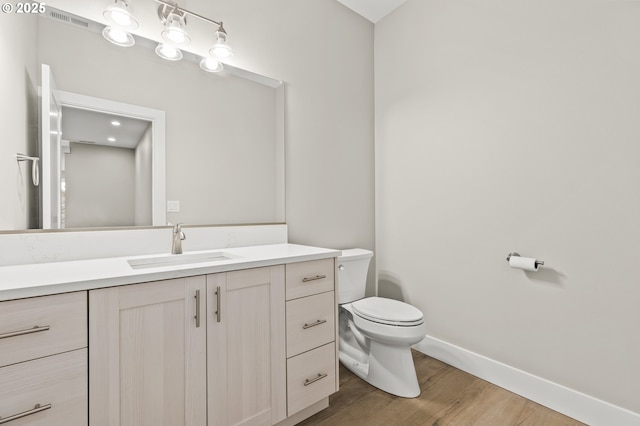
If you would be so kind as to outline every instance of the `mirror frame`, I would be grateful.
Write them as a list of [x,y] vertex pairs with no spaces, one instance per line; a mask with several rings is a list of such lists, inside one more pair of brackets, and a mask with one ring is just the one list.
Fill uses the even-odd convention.
[[107,113],[149,121],[152,127],[152,223],[148,226],[166,226],[166,135],[166,115],[164,111],[115,101],[58,90],[59,99],[61,106]]

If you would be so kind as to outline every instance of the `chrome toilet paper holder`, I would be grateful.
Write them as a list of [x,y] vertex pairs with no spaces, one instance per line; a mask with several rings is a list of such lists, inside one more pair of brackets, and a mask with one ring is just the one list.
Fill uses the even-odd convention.
[[[515,256],[520,257],[520,254],[516,252],[511,252],[513,253],[509,253],[506,259],[508,261],[510,261],[511,256]],[[544,261],[536,260],[535,262],[535,266],[537,267],[543,265],[544,265]]]

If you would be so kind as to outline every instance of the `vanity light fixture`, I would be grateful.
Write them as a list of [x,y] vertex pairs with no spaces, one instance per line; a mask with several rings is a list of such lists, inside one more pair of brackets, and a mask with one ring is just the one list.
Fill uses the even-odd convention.
[[111,125],[116,126],[116,127],[121,125],[122,124],[118,121],[116,120],[112,120],[114,121],[111,121]]
[[[212,20],[180,7],[175,3],[162,0],[153,0],[160,4],[157,14],[164,27],[160,35],[164,41],[158,44],[155,50],[156,54],[165,60],[176,61],[183,59],[183,52],[176,46],[182,46],[191,42],[191,38],[186,30],[187,16],[196,18],[217,26],[215,33],[215,42],[209,50],[209,56],[202,56],[200,62],[201,69],[208,72],[219,72],[223,70],[223,64],[219,61],[233,56],[233,51],[227,41],[228,36],[222,22]],[[138,28],[138,22],[132,15],[129,9],[130,0],[115,0],[103,13],[106,20],[111,24],[104,28],[102,33],[105,39],[118,46],[133,46],[136,42],[129,30]]]
[[216,43],[210,48],[209,53],[222,59],[227,58],[233,56],[233,51],[227,42],[227,34],[223,26],[222,22],[220,22],[219,27],[215,34],[216,34]]
[[[162,38],[167,42],[180,45],[184,45],[190,43],[191,39],[185,29],[186,23],[185,13],[179,10],[176,5],[173,10],[169,11],[165,19],[164,14],[160,14],[160,19],[164,21],[165,27],[161,34]],[[160,10],[164,10],[163,6]]]
[[113,137],[109,137],[107,140],[112,143],[116,142],[116,139]]
[[[161,35],[165,41],[174,45],[183,45],[189,43],[191,39],[185,30],[187,22],[187,15],[194,17],[217,26],[215,43],[209,50],[210,57],[203,56],[200,62],[200,67],[207,72],[220,72],[223,68],[223,64],[217,59],[223,59],[233,56],[233,51],[227,41],[227,35],[222,22],[212,20],[190,11],[179,7],[178,5],[162,0],[154,0],[161,5],[158,7],[158,17],[165,27]],[[160,46],[155,50],[162,58],[169,59],[159,53]]]
[[114,4],[111,5],[103,12],[103,16],[112,24],[119,27],[129,29],[136,29],[139,25],[136,19],[134,18],[129,10],[129,5],[128,0],[115,0]]
[[135,45],[135,40],[133,36],[128,32],[118,27],[106,26],[102,32],[103,37],[110,42],[116,45],[124,47],[129,47]]
[[174,61],[178,61],[182,59],[183,55],[181,50],[168,43],[159,43],[155,50],[156,54],[162,58],[167,60]]
[[215,72],[219,72],[223,70],[223,66],[216,58],[210,57],[203,57],[201,61],[200,62],[200,68],[204,70],[205,71],[215,73]]

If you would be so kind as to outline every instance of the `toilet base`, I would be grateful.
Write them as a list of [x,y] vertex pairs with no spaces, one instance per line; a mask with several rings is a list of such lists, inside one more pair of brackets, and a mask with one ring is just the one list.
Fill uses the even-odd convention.
[[[349,355],[347,348],[341,348],[339,353],[340,362],[347,368],[363,380],[388,393],[405,398],[414,398],[420,395],[420,390],[410,347],[406,346],[395,346],[373,341],[369,341],[370,346],[369,357],[357,357],[359,360]],[[369,362],[362,362],[366,358]]]

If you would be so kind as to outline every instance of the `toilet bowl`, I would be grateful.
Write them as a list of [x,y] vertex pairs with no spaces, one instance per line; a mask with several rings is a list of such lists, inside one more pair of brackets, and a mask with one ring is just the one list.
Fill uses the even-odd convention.
[[362,249],[343,250],[339,259],[339,297],[339,358],[342,364],[362,379],[388,393],[403,397],[417,397],[420,392],[410,347],[423,339],[426,334],[426,325],[421,311],[413,306],[396,300],[377,297],[364,297],[368,266],[373,253]]

